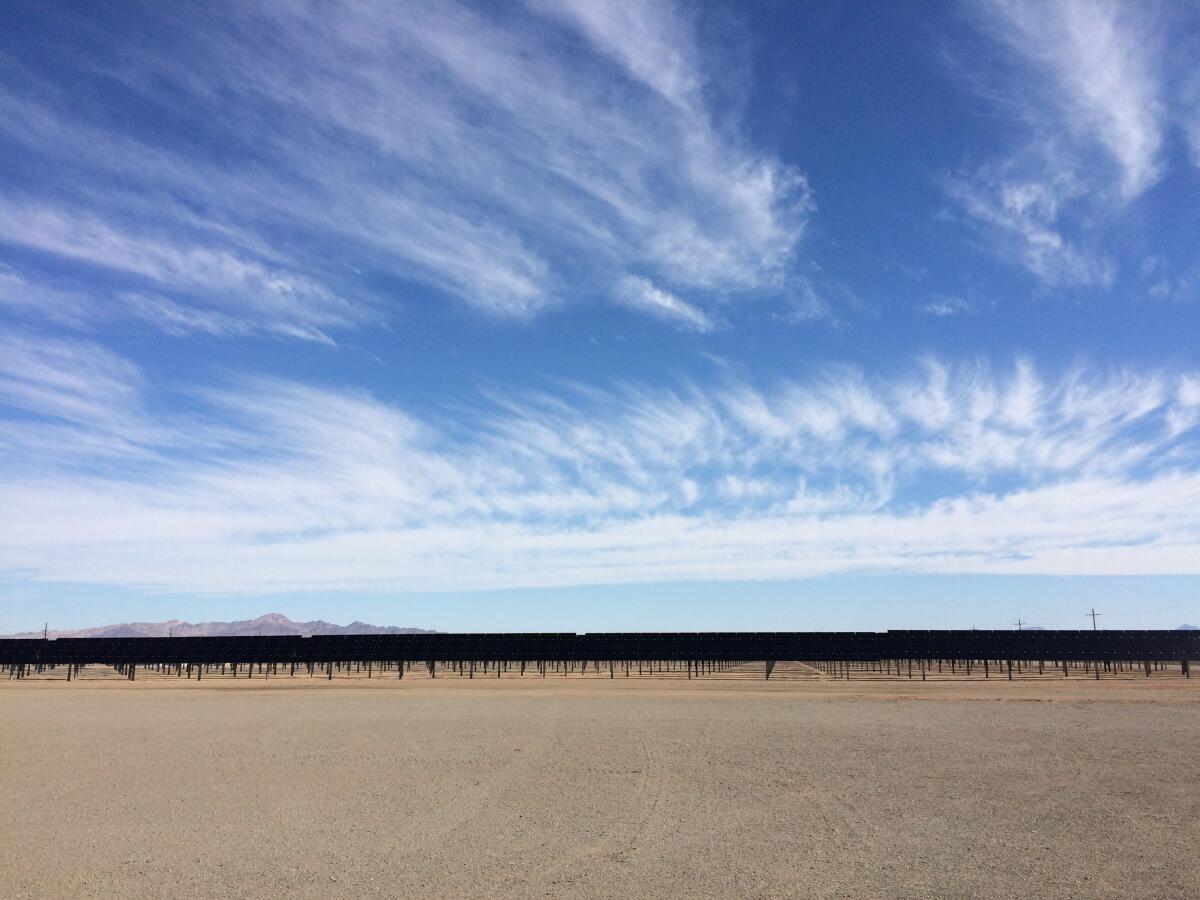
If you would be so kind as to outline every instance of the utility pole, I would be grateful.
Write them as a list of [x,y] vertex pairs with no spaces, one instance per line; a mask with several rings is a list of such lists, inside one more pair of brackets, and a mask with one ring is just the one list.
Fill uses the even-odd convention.
[[48,621],[44,625],[44,629],[43,636],[44,640],[48,640]]
[[1101,614],[1096,612],[1093,607],[1090,613],[1084,615],[1091,617],[1093,621],[1093,632],[1098,630],[1096,622],[1097,617],[1103,614]]
[[1018,620],[1016,624],[1019,631],[1021,631],[1024,623],[1019,619]]

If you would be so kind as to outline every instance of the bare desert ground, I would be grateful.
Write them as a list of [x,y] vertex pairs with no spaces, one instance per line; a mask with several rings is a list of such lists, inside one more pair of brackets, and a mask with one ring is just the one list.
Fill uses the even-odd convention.
[[1059,897],[1200,897],[1200,681],[1171,678],[964,680],[831,679],[795,667],[781,679],[478,678],[185,680],[174,677],[35,679],[0,684],[0,897],[555,896],[624,897],[702,896]]

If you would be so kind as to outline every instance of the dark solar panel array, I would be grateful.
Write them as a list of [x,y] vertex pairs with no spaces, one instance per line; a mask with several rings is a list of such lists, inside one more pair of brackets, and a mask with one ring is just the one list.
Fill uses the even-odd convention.
[[0,640],[0,665],[229,663],[236,662],[319,663],[349,661],[516,661],[667,660],[748,661],[752,660],[871,661],[890,659],[1160,660],[1200,659],[1200,631],[973,631],[612,633],[541,633],[213,637],[162,638],[80,638]]

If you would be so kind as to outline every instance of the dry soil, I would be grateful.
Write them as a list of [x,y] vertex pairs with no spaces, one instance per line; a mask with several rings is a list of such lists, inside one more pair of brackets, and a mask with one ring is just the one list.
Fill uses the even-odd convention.
[[204,681],[40,680],[0,683],[0,897],[558,896],[1103,897],[1200,897],[1200,679],[1150,679],[933,682],[794,680],[476,679]]

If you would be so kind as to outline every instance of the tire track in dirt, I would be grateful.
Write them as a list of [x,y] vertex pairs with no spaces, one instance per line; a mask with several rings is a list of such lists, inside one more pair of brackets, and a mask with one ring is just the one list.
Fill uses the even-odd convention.
[[572,847],[570,852],[559,855],[550,865],[531,873],[527,887],[530,894],[553,895],[577,892],[586,883],[589,895],[595,893],[597,869],[635,865],[636,855],[650,839],[657,841],[668,839],[680,825],[667,809],[667,797],[677,793],[658,743],[639,732],[631,737],[637,753],[638,767],[631,773],[636,775],[620,816],[606,820],[602,828],[595,836]]

